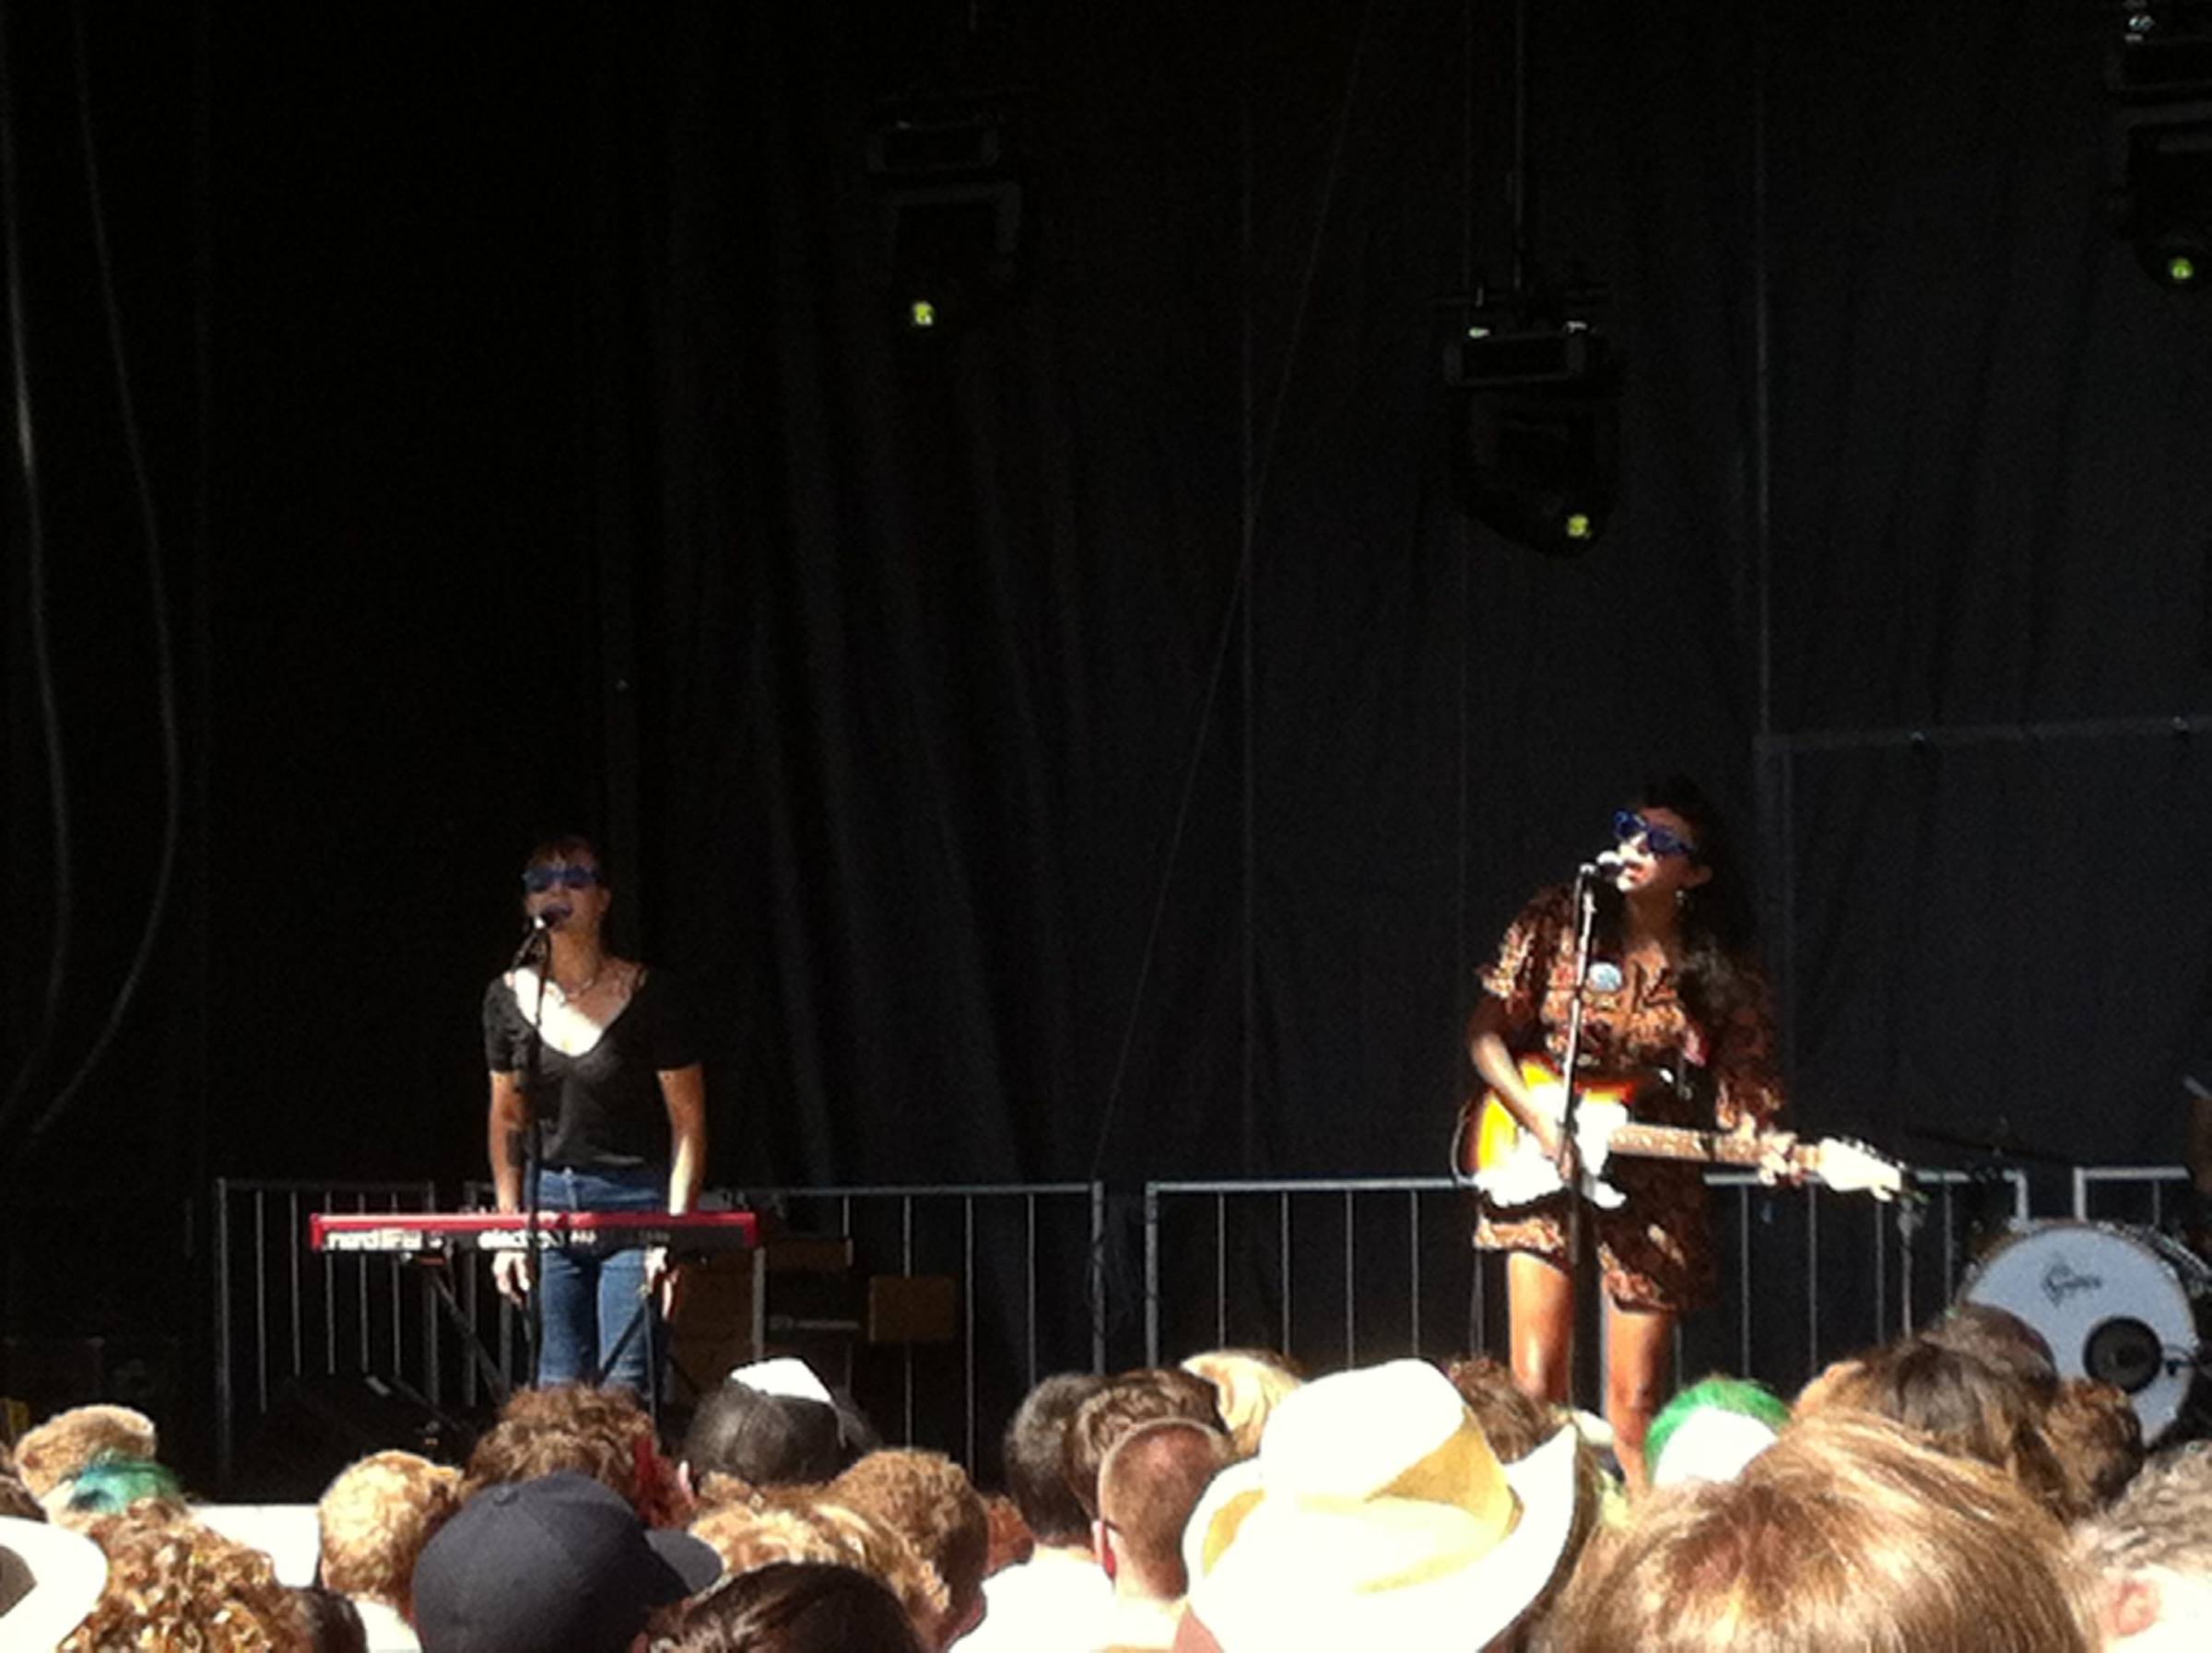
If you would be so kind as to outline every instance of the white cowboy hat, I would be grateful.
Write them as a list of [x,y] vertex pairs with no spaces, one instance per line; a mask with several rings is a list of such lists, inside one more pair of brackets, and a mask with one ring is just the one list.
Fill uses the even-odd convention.
[[105,1555],[94,1541],[69,1529],[18,1517],[0,1517],[0,1647],[29,1653],[45,1653],[76,1630],[91,1612],[105,1587],[108,1567]]
[[1567,1426],[1518,1463],[1502,1466],[1453,1385],[1427,1362],[1406,1360],[1318,1379],[1287,1397],[1270,1417],[1258,1457],[1218,1477],[1185,1531],[1194,1612],[1227,1653],[1378,1647],[1402,1653],[1478,1649],[1509,1629],[1549,1584],[1571,1536],[1575,1513],[1574,1431]]

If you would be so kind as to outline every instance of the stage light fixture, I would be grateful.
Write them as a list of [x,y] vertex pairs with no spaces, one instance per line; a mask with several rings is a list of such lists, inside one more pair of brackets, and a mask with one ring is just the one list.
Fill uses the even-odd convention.
[[2212,0],[2140,0],[2112,8],[2116,23],[2107,55],[2106,87],[2114,106],[2110,183],[2112,223],[2152,280],[2177,291],[2200,288],[2212,263]]
[[868,138],[866,160],[881,201],[885,265],[896,301],[912,333],[940,332],[967,324],[1017,296],[1023,282],[1024,190],[1014,171],[1013,111],[1004,100],[953,98],[903,102],[882,109]]
[[1444,376],[1455,482],[1465,509],[1500,536],[1544,554],[1565,557],[1584,553],[1603,536],[1618,495],[1618,361],[1607,340],[1588,319],[1559,320],[1544,304],[1509,303],[1502,308],[1488,305],[1464,321],[1445,346]]

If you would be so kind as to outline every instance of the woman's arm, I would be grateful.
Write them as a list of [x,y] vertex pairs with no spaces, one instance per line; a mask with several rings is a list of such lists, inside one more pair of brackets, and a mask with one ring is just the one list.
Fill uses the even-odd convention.
[[[528,1128],[528,1103],[516,1072],[490,1072],[488,1128],[488,1153],[498,1210],[515,1213],[522,1210],[523,1166],[518,1148],[521,1133]],[[491,1257],[494,1286],[512,1302],[522,1303],[527,1294],[529,1273],[526,1257],[521,1251],[498,1251]]]
[[488,1125],[488,1157],[499,1210],[520,1211],[522,1205],[522,1163],[518,1148],[519,1137],[528,1125],[528,1105],[517,1073],[494,1071],[489,1076],[489,1104]]
[[657,1077],[670,1125],[672,1150],[667,1209],[673,1213],[686,1213],[694,1208],[702,1185],[707,1154],[707,1131],[702,1064],[695,1063],[680,1069],[660,1071]]
[[[669,1121],[672,1145],[667,1208],[673,1213],[687,1213],[694,1208],[703,1182],[707,1148],[707,1133],[702,1065],[695,1062],[680,1069],[658,1070],[657,1077]],[[645,1253],[645,1275],[649,1290],[658,1289],[662,1315],[674,1317],[678,1277],[670,1264],[666,1247],[653,1246]]]
[[1505,1038],[1512,1026],[1509,1008],[1499,998],[1488,993],[1478,1001],[1468,1025],[1469,1054],[1477,1073],[1524,1130],[1534,1135],[1547,1156],[1557,1159],[1559,1144],[1555,1120],[1527,1088]]

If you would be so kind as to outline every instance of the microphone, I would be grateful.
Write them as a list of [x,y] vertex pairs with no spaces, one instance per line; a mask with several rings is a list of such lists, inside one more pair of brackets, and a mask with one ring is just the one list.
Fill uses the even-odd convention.
[[510,970],[518,969],[536,954],[549,948],[550,936],[554,928],[572,915],[572,908],[557,904],[541,910],[531,915],[530,924],[511,962]]
[[1626,856],[1618,849],[1611,849],[1601,853],[1583,865],[1580,870],[1583,877],[1615,877],[1627,864]]

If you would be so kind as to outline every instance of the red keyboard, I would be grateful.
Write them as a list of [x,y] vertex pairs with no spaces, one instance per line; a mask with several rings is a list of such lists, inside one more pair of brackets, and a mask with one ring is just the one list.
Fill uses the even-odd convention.
[[[509,1212],[410,1213],[406,1212],[314,1213],[310,1217],[309,1241],[315,1251],[438,1257],[471,1250],[524,1250],[530,1238],[524,1216]],[[535,1237],[539,1250],[657,1245],[686,1252],[747,1249],[758,1245],[758,1217],[749,1210],[719,1210],[674,1215],[665,1211],[548,1211],[541,1213]]]

